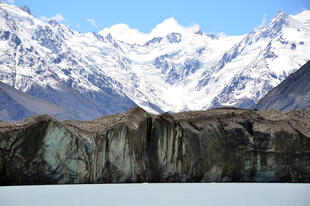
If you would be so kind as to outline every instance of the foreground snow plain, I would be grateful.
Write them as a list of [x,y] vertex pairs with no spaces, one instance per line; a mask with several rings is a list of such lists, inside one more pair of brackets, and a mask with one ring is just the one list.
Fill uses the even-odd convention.
[[173,184],[118,184],[96,185],[61,185],[39,186],[20,186],[0,187],[0,206],[37,206],[41,205],[48,206],[100,206],[104,205],[111,206],[207,206],[301,206],[306,206],[310,205],[310,184],[301,184],[243,183],[188,183],[184,184],[178,183]]

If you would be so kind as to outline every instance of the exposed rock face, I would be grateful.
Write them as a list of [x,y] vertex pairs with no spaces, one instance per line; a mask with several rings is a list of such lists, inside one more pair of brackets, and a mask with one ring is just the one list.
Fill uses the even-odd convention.
[[59,120],[70,119],[75,119],[76,117],[67,112],[62,108],[56,105],[41,98],[39,98],[17,90],[5,84],[0,81],[0,120],[10,122],[15,121],[19,121],[30,116],[40,114],[48,114],[53,116]]
[[285,110],[290,110],[300,108],[305,108],[310,109],[310,80],[309,82],[310,76],[310,60],[298,70],[290,75],[282,82],[276,87],[267,93],[253,108],[260,110],[274,109]]
[[288,182],[310,182],[310,110],[295,110],[290,112],[272,111],[257,111],[240,109],[226,108],[195,112],[187,112],[174,114],[150,115],[137,106],[125,113],[107,116],[89,122],[75,121],[68,121],[60,122],[46,115],[36,116],[29,118],[15,124],[0,122],[0,185],[82,183],[141,182]]

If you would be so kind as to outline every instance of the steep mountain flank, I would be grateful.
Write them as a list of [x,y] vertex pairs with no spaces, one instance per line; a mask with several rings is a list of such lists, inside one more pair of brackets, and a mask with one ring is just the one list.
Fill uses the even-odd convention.
[[34,116],[14,124],[0,121],[0,185],[38,184],[91,183],[147,182],[297,182],[310,182],[310,110],[296,110],[289,112],[275,111],[259,111],[229,108],[172,114],[150,115],[139,107],[135,107],[125,113],[101,117],[92,121],[68,121],[60,122],[46,115]]
[[23,119],[32,115],[43,114],[47,114],[52,115],[58,119],[62,120],[69,119],[75,119],[76,117],[62,108],[43,99],[29,95],[29,94],[19,91],[5,84],[0,81],[0,119],[4,121],[18,121]]
[[298,108],[310,108],[310,61],[309,61],[299,69],[299,70],[292,74],[288,77],[276,87],[266,94],[254,107],[255,108],[260,110],[275,109],[286,110],[290,110]]

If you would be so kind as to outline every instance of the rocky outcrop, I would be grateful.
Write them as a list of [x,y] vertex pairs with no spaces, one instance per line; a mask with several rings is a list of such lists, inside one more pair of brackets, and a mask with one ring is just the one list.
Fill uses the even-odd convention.
[[139,107],[135,107],[125,113],[107,116],[90,121],[68,121],[60,122],[47,115],[35,116],[13,124],[0,121],[0,185],[36,184],[93,183],[146,182],[310,182],[310,110],[300,110],[285,112],[273,110],[269,111],[259,111],[229,108],[225,108],[202,111],[172,114],[150,115]]

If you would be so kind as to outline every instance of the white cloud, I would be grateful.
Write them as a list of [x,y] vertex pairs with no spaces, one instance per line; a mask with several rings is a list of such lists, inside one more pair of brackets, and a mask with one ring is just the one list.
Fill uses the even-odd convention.
[[262,17],[261,23],[254,28],[254,32],[255,31],[265,26],[266,26],[267,20],[266,16],[268,15],[264,14],[263,19]]
[[266,14],[264,14],[264,15],[261,22],[259,26],[260,28],[265,26],[267,21],[266,16]]
[[15,0],[7,0],[7,2],[12,4],[15,3]]
[[170,33],[173,32],[182,33],[180,34],[192,33],[196,32],[200,30],[199,25],[195,23],[193,23],[189,26],[183,26],[179,24],[175,18],[171,17],[159,24],[153,29],[152,30],[150,34],[151,34],[154,36],[165,36]]
[[52,17],[46,17],[44,16],[40,17],[41,20],[46,21],[54,20],[59,21],[59,22],[64,21],[64,17],[60,14],[59,13],[54,16]]
[[128,26],[129,25],[123,24],[118,24],[114,25],[109,28],[105,28],[99,32],[100,35],[105,36],[108,34],[110,34],[115,38],[118,40],[124,41],[130,43],[138,43],[142,44],[149,40],[148,34],[145,34],[141,32],[137,29],[133,29]]
[[93,19],[88,18],[88,19],[85,20],[90,23],[93,27],[97,28],[100,26],[97,25],[95,20]]
[[200,30],[199,25],[195,23],[191,23],[193,24],[189,26],[183,26],[178,23],[173,17],[167,19],[155,26],[149,33],[145,33],[141,32],[137,29],[130,28],[128,25],[124,24],[123,23],[114,25],[108,28],[105,28],[99,32],[100,35],[105,36],[110,33],[112,36],[118,40],[125,41],[125,42],[135,44],[133,43],[143,44],[147,41],[150,40],[155,37],[164,37],[168,34],[172,32],[177,32],[182,34],[182,38],[186,38],[186,34],[191,36],[195,34],[194,33]]

